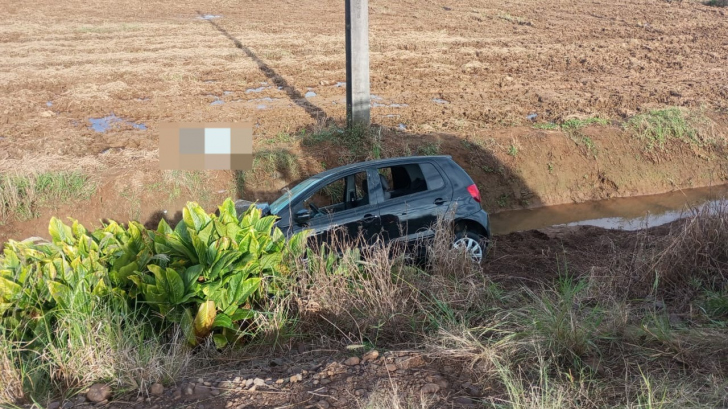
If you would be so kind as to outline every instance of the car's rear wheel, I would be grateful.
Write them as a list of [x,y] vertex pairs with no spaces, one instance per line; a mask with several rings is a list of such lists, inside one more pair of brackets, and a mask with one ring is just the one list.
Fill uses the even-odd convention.
[[474,262],[480,263],[485,257],[486,249],[487,249],[485,237],[473,232],[465,231],[460,231],[455,234],[452,246],[455,249],[464,251]]

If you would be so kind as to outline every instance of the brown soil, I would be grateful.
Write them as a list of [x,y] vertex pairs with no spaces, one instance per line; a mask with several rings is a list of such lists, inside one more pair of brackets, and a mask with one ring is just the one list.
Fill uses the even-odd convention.
[[[102,218],[155,222],[165,211],[176,213],[186,200],[197,200],[212,210],[227,195],[266,200],[276,197],[279,189],[315,172],[353,159],[343,147],[305,147],[297,139],[278,138],[281,133],[292,134],[343,118],[345,89],[336,83],[345,81],[343,3],[285,2],[273,6],[254,2],[203,1],[191,3],[127,0],[119,2],[41,1],[29,5],[4,1],[0,43],[0,173],[81,168],[92,174],[100,189],[91,201],[43,210],[39,218],[28,222],[6,221],[0,228],[0,240],[44,235],[49,216],[76,217],[89,227]],[[635,1],[627,5],[592,1],[466,2],[370,2],[371,74],[374,124],[384,127],[382,141],[387,156],[437,151],[452,155],[480,185],[487,211],[661,192],[718,183],[728,180],[728,158],[723,151],[676,143],[659,156],[645,153],[645,144],[616,125],[585,128],[580,134],[535,130],[526,116],[535,112],[539,123],[599,115],[617,121],[655,107],[674,106],[705,110],[714,120],[714,137],[724,141],[728,95],[725,10],[690,1],[678,2]],[[256,172],[241,186],[230,172],[209,172],[204,185],[169,194],[173,182],[157,169],[157,129],[160,122],[255,121],[255,151],[281,151],[296,155],[294,171]],[[143,131],[126,124],[101,134],[90,129],[88,119],[111,114],[149,126]],[[222,17],[210,20],[198,18],[205,13]],[[210,105],[217,97],[226,102],[221,105]],[[303,97],[309,89],[318,95]],[[402,123],[407,131],[395,130]]]

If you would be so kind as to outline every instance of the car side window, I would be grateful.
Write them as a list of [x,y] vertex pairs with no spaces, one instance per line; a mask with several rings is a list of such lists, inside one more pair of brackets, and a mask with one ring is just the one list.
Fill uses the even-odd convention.
[[[406,196],[429,190],[438,189],[444,185],[444,181],[433,165],[425,163],[426,164],[412,164],[402,165],[380,168],[378,170],[385,200]],[[428,176],[433,178],[432,182],[428,178]]]
[[445,183],[442,176],[435,166],[429,163],[421,163],[420,166],[422,173],[427,184],[427,190],[436,190],[444,187]]
[[369,199],[367,177],[367,172],[360,172],[336,180],[319,189],[305,199],[297,206],[296,210],[306,209],[311,211],[313,219],[323,215],[328,215],[342,211],[369,204]]

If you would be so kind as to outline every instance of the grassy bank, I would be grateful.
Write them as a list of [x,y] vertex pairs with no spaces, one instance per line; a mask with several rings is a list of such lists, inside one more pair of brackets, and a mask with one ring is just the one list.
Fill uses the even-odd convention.
[[[96,380],[111,384],[117,396],[125,391],[146,394],[152,382],[170,383],[184,373],[206,367],[205,357],[221,353],[234,359],[268,356],[294,343],[359,345],[380,350],[414,348],[434,363],[461,368],[472,384],[489,393],[477,399],[484,407],[505,408],[718,407],[728,404],[726,364],[728,344],[728,211],[711,208],[661,230],[634,233],[632,252],[612,252],[609,263],[580,272],[570,267],[565,254],[553,257],[560,274],[555,281],[497,281],[449,247],[451,240],[448,230],[440,227],[426,266],[408,264],[401,249],[386,244],[352,250],[352,243],[339,243],[344,252],[340,256],[310,248],[306,264],[293,259],[280,266],[291,274],[261,273],[263,293],[275,288],[277,297],[257,297],[249,305],[255,316],[238,316],[230,324],[206,333],[192,343],[183,322],[174,320],[169,310],[149,307],[150,295],[139,294],[132,302],[79,286],[74,289],[74,302],[64,304],[53,297],[57,305],[40,316],[20,317],[5,309],[1,337],[0,388],[3,402],[46,402],[76,393]],[[369,408],[437,407],[433,400],[389,384],[356,405]],[[5,253],[2,294],[7,309],[9,253]],[[150,263],[132,273],[147,278],[162,256],[152,256]],[[226,334],[234,346],[219,344],[215,334]],[[32,325],[32,337],[17,335]],[[18,327],[13,319],[23,321],[27,327]],[[197,300],[192,312],[205,301]],[[39,257],[30,252],[23,257]]]

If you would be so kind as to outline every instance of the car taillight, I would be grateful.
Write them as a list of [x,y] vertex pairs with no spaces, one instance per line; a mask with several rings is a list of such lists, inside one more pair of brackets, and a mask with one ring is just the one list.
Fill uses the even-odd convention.
[[478,187],[474,184],[471,185],[467,187],[467,189],[470,194],[473,198],[475,200],[479,203],[481,202],[481,196]]

